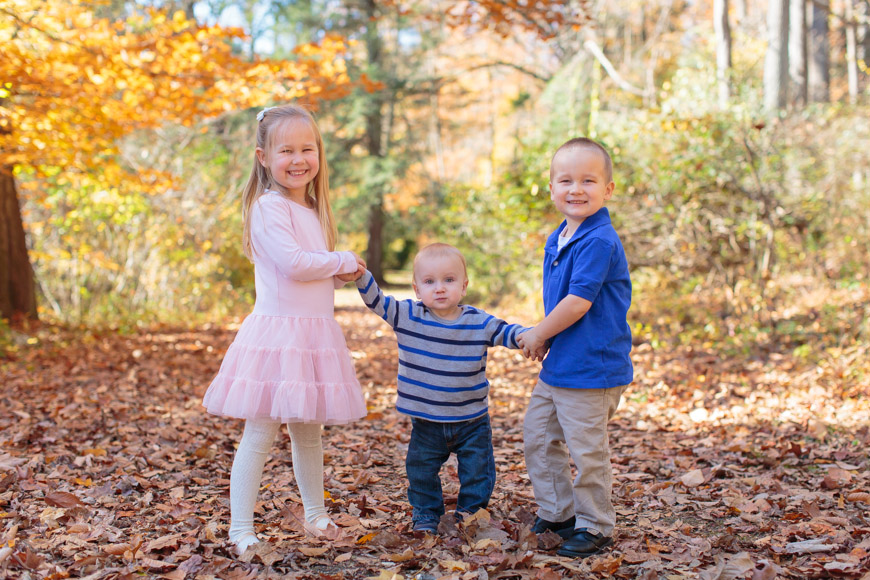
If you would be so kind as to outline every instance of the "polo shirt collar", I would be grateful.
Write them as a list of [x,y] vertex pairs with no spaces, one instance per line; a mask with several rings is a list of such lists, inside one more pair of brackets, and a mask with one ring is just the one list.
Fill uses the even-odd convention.
[[[599,211],[585,219],[578,227],[573,234],[571,238],[564,246],[563,250],[577,240],[583,237],[593,230],[599,227],[611,224],[611,219],[607,207],[602,207]],[[558,238],[566,226],[568,221],[564,220],[556,231],[551,234],[546,244],[546,251],[554,254],[558,254]]]

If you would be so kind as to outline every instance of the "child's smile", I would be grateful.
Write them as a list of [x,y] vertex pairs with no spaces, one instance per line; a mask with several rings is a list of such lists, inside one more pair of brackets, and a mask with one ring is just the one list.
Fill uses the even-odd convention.
[[574,147],[559,151],[554,158],[552,163],[550,187],[551,197],[556,207],[565,217],[568,223],[569,233],[573,233],[574,229],[588,217],[595,214],[611,196],[614,186],[606,174],[605,159],[598,150],[582,147]]
[[315,177],[320,168],[319,152],[316,137],[312,128],[305,121],[289,120],[276,128],[273,142],[268,144],[266,151],[258,150],[260,161],[270,172],[273,180],[290,195],[291,199],[305,206],[308,185]]

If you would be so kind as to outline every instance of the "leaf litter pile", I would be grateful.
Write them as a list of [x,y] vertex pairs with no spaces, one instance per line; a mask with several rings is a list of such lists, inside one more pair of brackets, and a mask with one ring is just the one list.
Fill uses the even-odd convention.
[[[706,350],[638,344],[633,354],[637,374],[610,429],[618,519],[614,547],[585,561],[557,556],[558,536],[531,532],[535,508],[522,454],[522,418],[539,367],[513,351],[492,348],[488,368],[498,479],[490,507],[459,523],[449,513],[442,520],[437,536],[412,533],[403,471],[410,423],[394,410],[396,355],[393,331],[361,307],[337,309],[369,405],[369,417],[355,424],[324,429],[327,505],[341,533],[324,539],[307,534],[292,471],[288,434],[279,434],[263,478],[255,519],[262,542],[236,558],[227,543],[229,472],[243,422],[206,415],[200,401],[236,328],[158,329],[125,335],[45,326],[20,335],[21,343],[0,365],[0,578],[252,578],[381,579],[596,578],[681,579],[870,578],[869,373],[844,372],[866,362],[866,349],[808,368],[783,355],[737,360]],[[458,484],[453,460],[441,471],[448,509],[455,504]]]

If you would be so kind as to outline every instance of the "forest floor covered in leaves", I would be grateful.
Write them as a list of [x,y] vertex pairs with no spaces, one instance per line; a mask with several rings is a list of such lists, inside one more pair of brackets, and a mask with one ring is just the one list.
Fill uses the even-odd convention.
[[[266,468],[256,520],[263,542],[239,559],[227,547],[229,469],[243,423],[206,415],[199,403],[237,327],[155,328],[134,333],[97,332],[45,326],[18,335],[20,343],[0,364],[0,578],[197,578],[438,579],[530,578],[749,579],[870,578],[870,429],[870,389],[866,370],[866,347],[845,351],[822,364],[804,365],[773,345],[745,357],[726,356],[713,349],[637,345],[633,355],[637,375],[611,427],[618,520],[614,547],[585,561],[558,557],[556,535],[535,536],[530,530],[535,508],[522,454],[522,416],[539,366],[506,349],[491,349],[489,371],[498,479],[490,509],[459,524],[445,516],[439,536],[411,534],[403,463],[410,425],[393,407],[396,367],[394,334],[383,322],[360,307],[341,307],[335,315],[344,328],[368,402],[370,416],[354,425],[325,428],[327,504],[342,533],[326,540],[307,535],[301,523],[301,504],[292,474],[288,435],[282,432]],[[454,464],[442,472],[447,499],[454,502],[458,488]]]

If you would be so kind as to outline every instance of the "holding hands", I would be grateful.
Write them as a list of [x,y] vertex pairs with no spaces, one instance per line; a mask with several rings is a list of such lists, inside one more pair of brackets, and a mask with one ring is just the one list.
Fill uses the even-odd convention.
[[525,357],[537,361],[542,361],[549,348],[547,340],[541,337],[537,331],[537,326],[517,336],[517,342],[521,348]]
[[359,279],[364,273],[366,269],[366,262],[359,256],[355,253],[352,252],[357,262],[357,270],[351,273],[341,274],[336,275],[336,278],[343,282],[353,282]]

